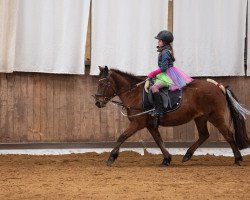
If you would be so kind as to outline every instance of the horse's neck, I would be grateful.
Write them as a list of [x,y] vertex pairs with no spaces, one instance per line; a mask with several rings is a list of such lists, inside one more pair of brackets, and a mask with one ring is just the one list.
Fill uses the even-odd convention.
[[114,73],[116,74],[113,75],[113,79],[116,85],[116,87],[118,91],[118,93],[122,93],[118,95],[120,96],[119,97],[123,103],[128,104],[128,105],[136,99],[138,99],[137,97],[142,95],[140,91],[141,87],[142,86],[139,86],[136,88],[130,91],[124,92],[123,94],[123,90],[124,91],[130,88],[130,87],[134,87],[136,83],[138,82],[130,79],[132,78],[124,77],[122,75]]

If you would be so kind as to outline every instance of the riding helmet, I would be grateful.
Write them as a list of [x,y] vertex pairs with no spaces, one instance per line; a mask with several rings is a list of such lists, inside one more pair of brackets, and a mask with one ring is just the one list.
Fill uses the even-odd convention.
[[166,43],[168,44],[172,42],[173,42],[174,38],[172,33],[168,31],[164,30],[162,32],[161,30],[155,38],[161,40],[162,40]]

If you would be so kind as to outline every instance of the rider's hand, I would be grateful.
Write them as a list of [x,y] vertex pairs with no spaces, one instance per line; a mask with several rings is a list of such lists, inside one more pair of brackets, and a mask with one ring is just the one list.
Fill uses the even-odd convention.
[[150,82],[149,78],[148,78],[145,83],[144,87],[145,91],[149,92],[148,91]]
[[153,78],[149,78],[149,81],[150,85],[151,85],[155,84],[153,82]]

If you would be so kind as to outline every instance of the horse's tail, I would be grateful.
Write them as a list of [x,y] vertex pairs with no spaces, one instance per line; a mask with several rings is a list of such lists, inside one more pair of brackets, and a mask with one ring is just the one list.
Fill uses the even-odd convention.
[[227,87],[226,88],[215,81],[211,79],[209,79],[206,81],[213,83],[221,88],[221,89],[224,93],[225,94],[228,105],[233,122],[235,133],[235,137],[236,143],[239,149],[244,149],[248,147],[249,146],[249,142],[247,134],[246,127],[245,123],[246,115],[250,115],[250,111],[240,105],[236,97],[232,91]]
[[246,129],[245,120],[246,116],[244,115],[250,115],[250,111],[240,105],[236,97],[232,91],[230,89],[226,88],[226,97],[230,111],[233,122],[235,133],[235,137],[236,143],[239,149],[243,149],[248,147],[249,143],[249,142]]

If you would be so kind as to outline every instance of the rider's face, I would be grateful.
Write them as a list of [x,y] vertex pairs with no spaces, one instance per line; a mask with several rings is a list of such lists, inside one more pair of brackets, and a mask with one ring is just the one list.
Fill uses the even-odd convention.
[[162,40],[158,40],[158,45],[159,47],[163,47],[164,45],[163,41]]

